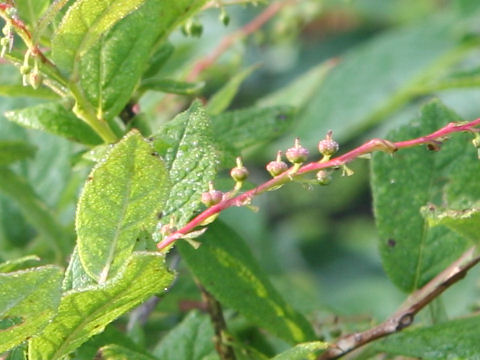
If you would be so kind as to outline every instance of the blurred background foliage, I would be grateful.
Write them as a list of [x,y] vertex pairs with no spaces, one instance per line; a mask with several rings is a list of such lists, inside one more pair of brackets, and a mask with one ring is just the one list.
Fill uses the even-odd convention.
[[[250,182],[257,184],[270,179],[264,167],[279,149],[286,150],[298,135],[314,155],[316,144],[331,128],[343,152],[372,137],[385,136],[388,130],[417,117],[421,105],[436,96],[465,119],[480,117],[479,3],[474,0],[304,0],[285,8],[261,30],[234,45],[216,64],[200,75],[206,84],[200,96],[207,99],[236,73],[254,64],[260,64],[243,83],[230,108],[239,109],[259,104],[291,104],[298,107],[293,124],[281,137],[272,142],[245,149],[242,154],[251,174]],[[352,166],[354,177],[335,176],[331,186],[313,187],[292,184],[256,199],[257,213],[244,208],[227,210],[220,217],[246,239],[261,265],[269,274],[287,301],[310,318],[327,340],[351,329],[361,330],[391,314],[405,297],[387,278],[382,268],[377,248],[377,236],[372,211],[368,160],[357,160]],[[69,248],[74,244],[74,210],[77,197],[90,165],[78,159],[84,148],[52,135],[22,128],[7,121],[3,115],[0,119],[0,140],[28,140],[38,148],[34,156],[11,167],[43,201]],[[176,49],[160,74],[173,78],[185,78],[195,60],[211,52],[223,38],[250,21],[264,9],[264,4],[227,6],[230,22],[226,27],[218,19],[220,12],[217,8],[208,9],[195,19],[204,26],[201,38],[186,37],[179,31],[169,39]],[[36,253],[45,262],[66,263],[48,244],[55,232],[50,228],[35,228],[35,214],[30,205],[15,201],[1,193],[6,191],[0,187],[0,261]],[[198,305],[200,294],[184,265],[173,255],[172,262],[178,267],[179,275],[174,286],[158,304],[157,309],[144,328],[127,327],[131,341],[154,347],[160,335],[178,323],[186,311]],[[185,106],[190,98],[149,91],[139,101],[143,117],[153,130]],[[463,315],[479,307],[476,299],[480,292],[477,268],[442,298],[449,316]],[[287,346],[283,343],[260,332],[235,314],[228,313],[232,331],[266,353],[274,354]],[[42,101],[15,97],[2,91],[0,112],[23,107]],[[0,68],[0,84],[20,84],[20,79],[8,64],[1,63]],[[230,189],[232,185],[226,173],[219,177],[218,184]],[[81,349],[86,354],[95,339]],[[116,323],[120,326],[128,326],[125,318]]]

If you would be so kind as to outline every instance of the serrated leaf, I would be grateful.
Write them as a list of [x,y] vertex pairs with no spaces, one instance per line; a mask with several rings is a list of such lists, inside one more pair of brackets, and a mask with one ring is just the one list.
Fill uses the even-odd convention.
[[475,317],[453,320],[429,327],[408,330],[391,336],[380,342],[375,343],[374,347],[380,351],[390,353],[388,354],[402,355],[410,357],[435,360],[440,359],[479,359],[480,349],[480,343],[478,340],[478,330],[480,327],[480,316]]
[[27,143],[20,141],[0,141],[0,166],[9,164],[24,159],[33,157],[36,149],[35,147]]
[[10,273],[0,273],[0,353],[14,347],[29,338],[38,333],[56,313],[57,307],[59,303],[61,294],[61,283],[62,273],[61,269],[55,266],[46,266],[32,269],[19,271]]
[[250,146],[272,140],[285,132],[292,123],[295,115],[295,108],[288,106],[277,106],[263,108],[255,107],[227,112],[217,116],[212,117],[212,123],[216,138],[231,148],[238,152]]
[[33,255],[30,255],[26,256],[15,259],[0,263],[0,273],[4,273],[22,270],[32,267],[37,264],[40,260],[41,259],[37,256]]
[[408,95],[403,101],[409,89],[424,85],[424,77],[439,74],[449,63],[444,61],[440,67],[436,61],[441,61],[442,57],[461,46],[458,40],[463,18],[449,14],[449,16],[432,16],[414,26],[394,28],[379,35],[342,55],[341,60],[327,75],[299,119],[296,133],[302,140],[302,144],[308,148],[315,146],[319,139],[319,135],[332,130],[339,141],[350,139],[360,131],[381,121],[390,109],[394,109],[409,99]]
[[102,284],[79,290],[73,290],[65,293],[61,300],[57,316],[44,330],[41,334],[30,341],[29,346],[29,360],[52,360],[59,359],[68,354],[94,335],[102,332],[105,326],[123,314],[144,301],[154,294],[161,293],[171,283],[173,276],[165,267],[163,255],[155,253],[134,253],[125,263],[122,268],[114,278]]
[[327,343],[319,341],[314,341],[316,342],[311,342],[299,344],[292,348],[283,352],[272,358],[272,360],[313,360],[317,359],[320,352],[328,347]]
[[103,360],[128,360],[132,359],[139,360],[156,360],[156,358],[152,356],[132,350],[128,348],[115,344],[111,344],[100,348],[99,352]]
[[[480,163],[468,138],[461,134],[456,134],[442,146],[442,150],[438,152],[429,151],[424,146],[402,150],[392,155],[376,153],[373,157],[372,168],[372,184],[375,215],[380,237],[380,251],[384,267],[391,280],[403,290],[409,292],[419,288],[460,255],[467,245],[467,241],[445,227],[429,228],[419,209],[431,203],[447,203],[452,204],[460,202],[465,198],[475,201],[480,198],[480,183],[469,184],[474,176],[480,172]],[[435,101],[424,106],[420,119],[394,132],[387,137],[390,140],[404,140],[424,135],[434,131],[450,122],[460,120],[458,116],[439,102]]]
[[[89,106],[93,107],[98,116],[108,120],[118,115],[129,101],[135,88],[140,80],[149,58],[157,43],[164,38],[184,19],[188,17],[202,6],[205,0],[178,0],[174,2],[161,0],[144,0],[144,5],[120,21],[97,41],[94,46],[79,59],[77,64],[79,79],[72,79],[71,88],[87,102]],[[87,107],[84,103],[81,107]]]
[[208,316],[197,311],[191,311],[183,320],[183,321],[170,331],[155,347],[152,353],[159,359],[201,360],[208,355],[215,351],[212,340],[214,334],[211,322]]
[[183,226],[201,206],[201,193],[208,189],[208,182],[214,179],[218,165],[218,155],[214,141],[209,119],[206,112],[197,100],[188,110],[178,115],[174,119],[163,126],[154,137],[155,148],[164,159],[169,172],[172,185],[168,201],[163,214],[166,218],[162,219],[162,223],[168,223],[168,218],[174,216],[176,226]]
[[98,41],[100,37],[118,22],[131,12],[138,8],[145,0],[81,0],[75,2],[68,10],[56,32],[52,42],[52,48],[53,58],[57,65],[69,71],[72,70],[75,61],[79,61],[82,56]]
[[213,226],[212,224],[201,239],[202,245],[196,250],[181,240],[177,245],[182,256],[193,273],[207,290],[225,306],[233,308],[255,324],[266,329],[273,334],[291,343],[296,343],[314,338],[313,330],[305,318],[289,306],[271,284],[266,275],[259,266],[242,239],[227,226],[217,221]]
[[182,95],[192,95],[196,94],[204,87],[205,83],[203,82],[185,82],[164,78],[149,78],[142,81],[141,86],[141,90],[151,90]]
[[75,141],[88,145],[96,145],[102,143],[101,138],[84,122],[75,116],[72,112],[68,110],[61,103],[55,102],[50,103],[45,103],[18,110],[9,111],[4,114],[9,120],[27,128],[44,131]]
[[98,164],[92,171],[83,190],[79,200],[76,219],[76,227],[78,238],[78,250],[80,259],[84,268],[89,275],[101,282],[114,275],[130,255],[141,232],[153,230],[158,214],[163,210],[168,195],[169,185],[168,175],[163,162],[154,151],[152,145],[144,140],[137,131],[132,131],[114,146],[104,161]]
[[480,208],[474,208],[463,210],[437,210],[436,208],[432,209],[426,206],[423,210],[423,214],[426,216],[429,226],[433,226],[444,225],[466,238],[475,243],[478,243],[480,239]]
[[216,93],[210,99],[206,108],[207,112],[211,115],[218,115],[228,108],[238,91],[241,85],[248,76],[260,66],[256,65],[253,65],[236,74]]

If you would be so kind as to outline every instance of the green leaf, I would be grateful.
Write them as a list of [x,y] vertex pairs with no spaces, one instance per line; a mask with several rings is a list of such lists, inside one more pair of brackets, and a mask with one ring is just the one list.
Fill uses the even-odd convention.
[[301,137],[303,146],[312,147],[319,141],[319,134],[323,134],[332,129],[337,139],[341,140],[350,139],[360,131],[377,123],[412,97],[409,92],[417,87],[422,86],[427,79],[441,74],[443,69],[451,64],[458,52],[462,53],[459,37],[461,18],[451,15],[427,18],[418,25],[393,29],[375,37],[345,54],[338,65],[327,74],[321,86],[310,101],[302,115],[298,120],[297,135]]
[[149,78],[155,76],[162,68],[168,60],[174,51],[174,46],[168,41],[159,46],[159,47],[151,57],[149,60],[148,66],[143,75],[144,78]]
[[93,278],[88,275],[81,263],[78,252],[78,247],[75,247],[70,259],[69,264],[66,270],[65,275],[62,286],[63,291],[83,289],[91,285],[97,284]]
[[24,21],[31,26],[35,25],[36,21],[42,16],[43,12],[47,9],[50,2],[49,0],[16,0],[15,5],[18,11],[20,18]]
[[2,176],[0,176],[0,191],[11,198],[18,206],[25,217],[46,240],[49,241],[53,249],[59,251],[63,254],[67,254],[70,250],[70,234],[64,230],[62,226],[54,216],[52,212],[35,192],[30,185],[25,179],[7,168],[2,168]]
[[29,255],[27,256],[26,256],[0,263],[0,273],[5,273],[10,272],[27,269],[27,268],[32,267],[37,264],[40,260],[40,258],[34,255]]
[[422,212],[426,216],[429,226],[433,226],[444,225],[456,232],[467,239],[477,244],[480,239],[480,208],[474,208],[463,210],[439,210],[434,207],[425,207]]
[[110,276],[115,274],[130,255],[141,232],[153,230],[158,215],[164,207],[169,188],[168,176],[163,162],[153,150],[152,145],[144,140],[140,134],[134,130],[129,133],[118,143],[114,146],[104,161],[98,164],[92,171],[83,190],[79,200],[76,219],[76,228],[78,236],[78,250],[80,259],[87,273],[98,281],[103,282]]
[[29,360],[54,360],[64,357],[91,337],[103,331],[106,325],[144,301],[154,294],[161,293],[173,281],[173,276],[165,267],[163,255],[155,253],[134,253],[125,263],[117,276],[103,284],[89,287],[81,290],[73,290],[65,293],[61,300],[57,316],[44,330],[40,335],[29,341]]
[[156,360],[156,358],[152,356],[147,355],[115,344],[111,344],[103,347],[99,350],[102,359],[107,360],[128,360],[132,359],[139,360]]
[[78,118],[62,104],[57,102],[45,103],[18,110],[9,111],[4,114],[9,120],[18,124],[24,127],[48,132],[75,141],[88,145],[96,145],[102,142],[100,138],[88,125]]
[[196,83],[183,82],[170,79],[162,78],[149,78],[142,81],[141,86],[141,90],[151,90],[182,95],[192,95],[196,94],[204,87],[205,83],[203,82],[194,82]]
[[20,141],[0,141],[0,166],[9,164],[24,159],[33,157],[36,149],[35,147],[27,143]]
[[392,354],[424,359],[477,359],[480,352],[480,343],[478,340],[478,330],[480,327],[480,316],[454,320],[446,322],[433,326],[404,331],[400,333],[390,336],[384,340],[375,344],[375,349]]
[[[425,219],[421,216],[420,209],[430,203],[462,204],[462,199],[468,198],[473,201],[480,198],[480,184],[474,180],[480,172],[480,163],[476,157],[475,150],[471,145],[469,137],[464,134],[456,134],[442,146],[442,150],[438,152],[430,151],[422,147],[401,150],[393,156],[379,152],[373,156],[372,171],[372,185],[377,226],[379,231],[380,250],[384,268],[393,282],[403,290],[409,292],[419,288],[460,255],[467,245],[467,241],[444,227],[429,228]],[[434,131],[450,122],[460,120],[458,116],[436,100],[423,107],[421,118],[387,136],[389,140],[405,140],[421,136]]]
[[206,112],[200,103],[196,100],[187,111],[178,115],[172,120],[159,129],[158,135],[154,136],[155,148],[164,159],[169,172],[172,185],[169,198],[163,214],[162,223],[168,223],[168,217],[174,217],[177,226],[183,226],[201,206],[201,193],[208,189],[208,182],[214,179],[218,165],[218,156],[211,129],[210,122]]
[[0,85],[0,95],[8,97],[28,97],[45,99],[50,100],[58,100],[59,96],[47,87],[41,87],[35,90],[32,86],[14,85]]
[[102,1],[94,0],[82,0],[76,2],[69,8],[56,32],[52,42],[52,48],[53,58],[56,64],[65,69],[71,72],[75,61],[79,61],[81,58],[100,38],[104,34],[118,22],[145,2],[145,0],[106,0]]
[[320,352],[328,347],[327,343],[319,341],[314,341],[316,342],[301,343],[290,349],[272,358],[272,360],[313,360],[317,359]]
[[202,360],[206,356],[215,351],[212,340],[214,334],[211,322],[208,316],[197,311],[191,311],[183,320],[181,323],[174,328],[158,343],[152,353],[160,359]]
[[188,243],[182,241],[177,244],[182,256],[193,273],[208,291],[214,295],[225,306],[233,308],[255,324],[266,329],[273,334],[289,342],[296,343],[314,338],[313,330],[305,318],[286,303],[272,285],[241,238],[228,227],[218,222],[211,226],[202,238],[202,243],[198,250],[193,249]]
[[336,61],[331,60],[322,63],[314,67],[298,77],[286,86],[260,99],[257,103],[258,106],[265,107],[270,107],[282,105],[288,105],[293,106],[300,110],[304,109],[322,85],[326,76],[332,69],[336,65]]
[[257,65],[253,65],[236,74],[216,93],[210,99],[206,108],[207,112],[211,115],[218,115],[228,108],[238,91],[241,85],[246,78],[254,71],[260,66]]
[[250,146],[269,141],[284,133],[291,125],[293,121],[295,113],[295,109],[290,106],[277,106],[264,108],[255,107],[228,112],[212,117],[212,122],[216,138],[227,146],[239,152]]
[[81,107],[91,106],[99,118],[103,118],[109,120],[119,114],[130,100],[133,92],[140,80],[149,58],[157,43],[164,38],[184,19],[188,17],[202,6],[205,0],[178,0],[174,2],[161,0],[144,0],[142,6],[117,23],[112,29],[102,36],[94,46],[79,59],[75,66],[78,73],[78,78],[72,78],[71,87],[75,94],[76,99],[80,102]]
[[55,314],[60,300],[62,271],[57,266],[45,266],[32,269],[19,271],[10,273],[0,273],[0,353],[10,349],[36,334],[40,331]]

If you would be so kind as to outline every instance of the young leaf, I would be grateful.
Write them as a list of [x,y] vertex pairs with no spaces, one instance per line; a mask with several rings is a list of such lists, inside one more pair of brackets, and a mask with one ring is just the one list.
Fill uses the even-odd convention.
[[35,147],[27,143],[20,141],[0,141],[0,166],[7,165],[13,162],[33,157],[36,149]]
[[423,209],[423,213],[427,218],[429,226],[433,226],[444,225],[466,238],[477,244],[480,240],[480,208],[475,208],[464,210],[443,210],[429,209],[427,207]]
[[[445,142],[442,146],[442,150],[437,152],[418,147],[404,150],[393,155],[376,153],[373,157],[372,168],[372,184],[375,214],[380,237],[380,249],[384,268],[391,279],[398,287],[409,292],[419,288],[460,255],[467,245],[466,241],[444,227],[429,228],[419,210],[430,203],[455,203],[464,198],[480,199],[480,186],[478,182],[471,183],[471,178],[480,172],[480,163],[476,157],[475,150],[464,136],[460,135]],[[436,100],[423,107],[421,119],[406,126],[388,136],[388,140],[397,140],[417,137],[433,131],[450,122],[460,120],[460,118]]]
[[[214,179],[218,165],[218,156],[216,147],[214,142],[209,118],[200,103],[195,101],[187,111],[180,114],[159,130],[158,135],[154,136],[155,148],[164,159],[170,175],[172,187],[163,216],[174,216],[176,225],[180,226],[186,223],[201,206],[201,195],[208,187],[208,182]],[[167,219],[162,219],[162,223],[166,223]]]
[[480,343],[478,340],[478,330],[480,326],[480,316],[453,320],[429,327],[419,328],[403,332],[390,336],[384,340],[374,345],[375,349],[392,354],[424,359],[477,359],[480,352]]
[[103,360],[127,360],[131,359],[140,360],[156,360],[156,358],[152,356],[132,350],[116,344],[113,344],[102,347],[99,351]]
[[79,200],[76,219],[76,228],[78,236],[78,253],[83,266],[87,273],[98,281],[103,282],[109,277],[113,276],[130,255],[135,245],[136,240],[142,231],[153,230],[157,216],[164,207],[169,188],[168,174],[162,161],[154,151],[152,146],[136,131],[132,131],[111,149],[106,159],[95,167],[88,178]]
[[152,353],[158,358],[163,359],[201,360],[210,354],[215,351],[212,340],[214,334],[211,322],[208,316],[197,311],[191,311],[183,320],[183,321],[169,332],[156,346]]
[[0,273],[0,353],[10,349],[36,334],[46,325],[48,321],[54,317],[60,300],[61,292],[61,283],[62,273],[61,269],[55,266],[45,266],[36,268],[9,273]]
[[125,263],[117,276],[103,284],[89,287],[79,290],[73,290],[65,293],[61,300],[57,316],[44,330],[40,335],[29,341],[29,360],[55,360],[64,357],[91,337],[103,331],[106,325],[145,300],[154,294],[163,292],[166,287],[171,283],[173,276],[165,267],[163,255],[154,253],[134,253]]
[[137,9],[146,0],[106,0],[102,1],[94,0],[84,0],[82,1],[76,1],[68,10],[56,32],[52,42],[52,50],[53,58],[56,64],[68,71],[72,70],[75,61],[79,61],[82,56],[88,51],[93,44],[116,23],[122,19],[131,12]]
[[18,110],[9,111],[4,114],[9,120],[18,124],[24,127],[48,132],[57,135],[88,145],[97,145],[102,142],[101,138],[84,122],[78,118],[62,104],[57,102],[45,103]]
[[239,152],[247,147],[274,139],[283,133],[292,124],[295,113],[295,108],[288,106],[276,106],[274,107],[261,108],[255,107],[227,112],[217,116],[212,117],[213,128],[217,139],[236,151]]
[[319,341],[314,341],[316,342],[301,343],[290,349],[272,358],[272,360],[313,360],[317,359],[320,352],[328,347],[327,343]]
[[79,75],[78,79],[72,78],[71,86],[76,92],[77,101],[86,102],[82,107],[89,106],[94,108],[96,113],[108,120],[119,114],[130,100],[133,92],[139,81],[146,66],[151,53],[160,39],[164,39],[180,22],[202,6],[205,0],[177,0],[173,2],[161,0],[143,0],[144,4],[119,22],[99,39],[94,46],[81,57],[75,65]]
[[211,115],[218,115],[228,108],[238,91],[240,86],[247,77],[254,71],[258,68],[258,65],[253,65],[242,71],[236,74],[216,93],[212,97],[209,101],[206,108],[207,112]]
[[179,242],[177,246],[182,256],[193,273],[198,278],[205,288],[223,304],[238,311],[255,324],[266,329],[284,340],[294,343],[309,340],[314,338],[313,330],[305,318],[289,306],[271,284],[266,275],[259,266],[242,239],[227,226],[218,222],[211,226],[202,238],[202,244],[196,251],[187,242]]

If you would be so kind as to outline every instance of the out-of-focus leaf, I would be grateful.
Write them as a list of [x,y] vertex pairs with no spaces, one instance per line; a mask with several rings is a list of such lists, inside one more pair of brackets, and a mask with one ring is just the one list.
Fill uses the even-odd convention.
[[137,131],[132,131],[111,149],[104,161],[98,164],[92,171],[83,190],[79,200],[76,219],[76,226],[78,237],[78,251],[81,262],[87,273],[95,279],[101,282],[114,275],[130,255],[141,232],[153,230],[158,215],[163,209],[168,196],[169,184],[168,175],[163,162],[154,151],[152,145],[144,140]]
[[165,78],[155,79],[157,78],[149,78],[142,81],[141,85],[141,89],[147,90],[151,90],[182,95],[192,95],[196,94],[204,87],[205,83],[203,82],[197,82],[193,83],[177,81]]
[[[391,280],[404,291],[412,291],[420,287],[458,257],[468,244],[466,240],[444,227],[429,228],[425,219],[421,216],[420,209],[430,203],[462,204],[462,200],[466,198],[475,201],[480,199],[480,185],[477,180],[471,183],[480,171],[480,163],[470,142],[463,134],[457,134],[442,145],[442,150],[438,152],[430,151],[422,147],[417,147],[400,151],[394,155],[376,153],[373,157],[372,170],[372,184],[375,214],[380,237],[380,249],[384,267]],[[436,100],[426,105],[422,110],[421,118],[389,135],[388,139],[397,141],[418,137],[432,132],[452,121],[461,120],[457,115]]]
[[31,26],[35,25],[36,21],[42,16],[43,12],[47,9],[50,2],[49,0],[16,0],[15,5],[18,11],[20,18]]
[[133,359],[138,360],[156,360],[156,358],[147,354],[141,353],[119,345],[113,344],[102,347],[99,351],[101,355],[103,360],[129,360]]
[[461,235],[477,244],[480,239],[480,208],[474,208],[463,210],[438,210],[434,208],[425,207],[422,212],[426,217],[430,226],[444,225]]
[[187,243],[182,241],[177,244],[182,256],[193,273],[208,291],[223,304],[238,311],[255,324],[266,329],[273,334],[289,342],[296,343],[314,338],[313,330],[305,318],[289,306],[274,288],[262,270],[241,238],[225,225],[218,222],[211,226],[201,239],[201,246],[196,250]]
[[24,127],[44,131],[70,139],[88,145],[96,145],[102,142],[101,138],[84,122],[75,116],[72,112],[68,110],[61,104],[56,102],[41,104],[18,110],[9,111],[4,114],[9,120],[18,124]]
[[20,141],[0,141],[0,166],[9,164],[13,162],[27,158],[31,158],[34,154],[36,149],[35,147],[27,143]]
[[192,311],[187,315],[183,321],[168,333],[155,347],[153,354],[160,359],[172,359],[176,358],[184,360],[201,360],[208,355],[215,351],[212,340],[214,335],[211,322],[208,316],[197,311]]
[[218,153],[213,137],[210,121],[205,110],[197,100],[187,111],[180,114],[162,127],[154,137],[154,145],[156,150],[164,159],[171,179],[172,187],[167,204],[163,213],[162,223],[168,223],[169,217],[173,216],[177,226],[183,226],[201,206],[201,193],[208,189],[208,182],[214,179],[218,165]]
[[437,62],[460,45],[458,36],[461,29],[461,18],[450,15],[427,18],[418,25],[393,29],[380,35],[352,50],[343,57],[338,65],[327,74],[321,86],[312,98],[299,120],[296,134],[301,137],[304,146],[313,147],[321,136],[331,129],[339,140],[349,139],[361,130],[382,120],[385,111],[398,105],[407,90],[423,84],[424,76],[433,76],[432,70],[441,73],[442,67],[437,66]]
[[290,106],[277,106],[263,108],[255,107],[228,112],[212,117],[212,123],[216,138],[223,143],[229,148],[238,152],[250,146],[269,141],[284,133],[293,122],[295,114],[295,109]]
[[207,112],[211,115],[217,115],[221,113],[226,110],[234,98],[244,80],[254,71],[258,68],[258,65],[253,65],[242,71],[236,74],[216,93],[210,99],[206,108]]
[[328,344],[320,341],[314,341],[316,342],[301,343],[290,349],[272,358],[272,360],[316,360],[320,352],[328,347]]
[[32,267],[37,264],[40,260],[40,258],[34,255],[29,255],[23,257],[1,263],[0,264],[0,273],[4,273],[22,270]]
[[175,47],[171,43],[167,41],[160,46],[150,58],[148,66],[143,75],[144,79],[155,76],[159,72],[163,66],[168,60],[173,53]]
[[14,85],[0,85],[0,96],[11,97],[29,97],[45,99],[50,100],[55,100],[59,98],[53,91],[46,87],[41,87],[35,90],[32,86]]
[[402,355],[410,357],[435,360],[440,359],[479,359],[480,349],[480,343],[478,340],[478,330],[480,326],[480,316],[454,320],[446,322],[433,326],[409,330],[390,336],[384,340],[375,344],[374,347],[380,351],[396,355]]
[[[130,99],[135,88],[138,84],[156,43],[166,38],[177,25],[190,16],[204,4],[206,0],[177,0],[173,2],[161,0],[143,0],[143,5],[121,20],[99,39],[78,61],[76,65],[79,76],[78,80],[72,79],[71,86],[77,94],[77,100],[82,101],[78,105],[82,107],[92,107],[96,113],[108,120],[113,118],[121,112]],[[126,2],[122,0],[120,4]]]
[[57,307],[59,303],[61,294],[61,283],[62,273],[61,269],[55,266],[46,266],[32,269],[19,271],[10,273],[0,273],[0,353],[10,349],[38,333],[56,313]]
[[57,316],[44,330],[40,335],[29,341],[29,360],[53,360],[63,358],[91,337],[102,332],[106,325],[144,301],[154,294],[160,293],[172,283],[173,275],[165,267],[163,256],[157,253],[134,253],[130,258],[126,260],[122,268],[114,278],[102,284],[88,287],[80,290],[73,290],[65,293],[61,300]]

